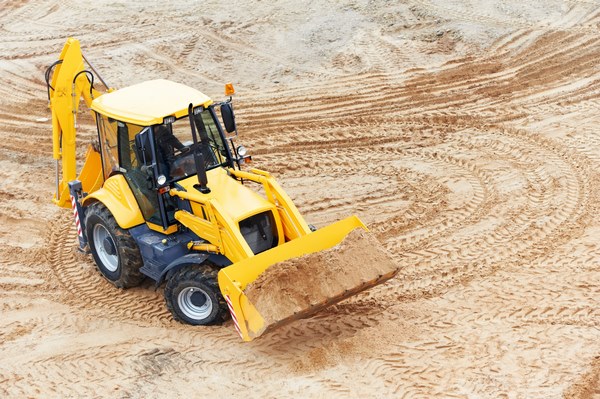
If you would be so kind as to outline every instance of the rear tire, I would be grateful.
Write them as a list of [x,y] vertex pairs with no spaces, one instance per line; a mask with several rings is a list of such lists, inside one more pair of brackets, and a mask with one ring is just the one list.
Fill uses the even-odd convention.
[[227,305],[219,289],[217,279],[218,269],[210,264],[184,266],[175,272],[168,280],[164,291],[164,295],[167,307],[175,320],[186,324],[197,325],[204,325],[219,324],[225,320],[229,313]]
[[91,251],[98,269],[107,280],[119,288],[127,288],[137,286],[144,280],[144,276],[139,270],[143,264],[137,244],[129,232],[118,225],[114,217],[104,205],[98,202],[91,205],[86,211],[86,233]]

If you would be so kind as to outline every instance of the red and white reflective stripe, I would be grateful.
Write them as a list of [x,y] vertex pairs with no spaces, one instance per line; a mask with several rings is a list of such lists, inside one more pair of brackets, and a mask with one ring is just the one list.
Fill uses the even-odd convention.
[[79,237],[83,237],[81,226],[76,204],[76,200],[74,196],[70,195],[73,212],[73,214],[75,219],[75,223],[77,230],[78,235]]
[[234,323],[235,328],[241,338],[243,339],[243,338],[234,309],[233,308],[229,295],[225,295],[225,299],[226,301]]

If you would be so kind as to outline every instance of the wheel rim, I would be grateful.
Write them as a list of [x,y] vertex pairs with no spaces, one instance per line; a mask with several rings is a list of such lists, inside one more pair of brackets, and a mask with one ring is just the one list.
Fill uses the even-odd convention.
[[207,293],[203,289],[196,287],[187,287],[180,292],[178,296],[178,303],[179,307],[184,314],[191,319],[200,320],[207,318],[212,313],[213,305],[211,300]]
[[94,247],[103,266],[110,272],[114,272],[117,270],[119,261],[114,240],[106,228],[100,224],[95,224],[93,232]]

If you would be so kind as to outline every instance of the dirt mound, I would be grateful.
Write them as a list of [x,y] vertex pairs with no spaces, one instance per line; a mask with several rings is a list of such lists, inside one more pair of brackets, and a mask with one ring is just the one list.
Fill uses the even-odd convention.
[[328,250],[310,254],[275,264],[262,274],[252,283],[246,287],[245,293],[269,325],[282,322],[289,318],[305,317],[358,292],[383,282],[394,276],[398,270],[398,265],[390,258],[385,249],[373,235],[361,229],[355,229],[338,245]]
[[582,376],[581,379],[572,386],[565,392],[564,397],[566,399],[596,399],[600,397],[600,356],[596,356],[592,362],[591,370]]

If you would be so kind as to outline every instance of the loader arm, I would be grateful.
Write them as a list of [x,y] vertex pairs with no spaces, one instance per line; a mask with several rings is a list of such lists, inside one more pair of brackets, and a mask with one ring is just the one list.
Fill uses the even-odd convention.
[[281,217],[286,241],[289,241],[309,234],[311,231],[307,223],[304,219],[291,199],[272,176],[268,172],[254,168],[247,172],[230,168],[229,173],[238,178],[247,180],[262,184],[268,201],[275,205]]
[[[58,205],[64,207],[70,207],[68,182],[77,179],[76,164],[76,120],[80,102],[82,96],[89,109],[93,100],[103,94],[92,87],[93,75],[91,71],[85,69],[84,59],[77,39],[69,38],[62,51],[58,60],[48,70],[46,75],[48,86],[49,106],[52,113],[53,143],[53,157],[56,161],[56,192],[54,196],[54,202]],[[85,163],[79,176],[83,186],[83,191],[88,193],[100,188],[102,181],[102,166],[99,153],[92,149],[87,152]],[[47,80],[54,66],[54,71],[51,81]]]

